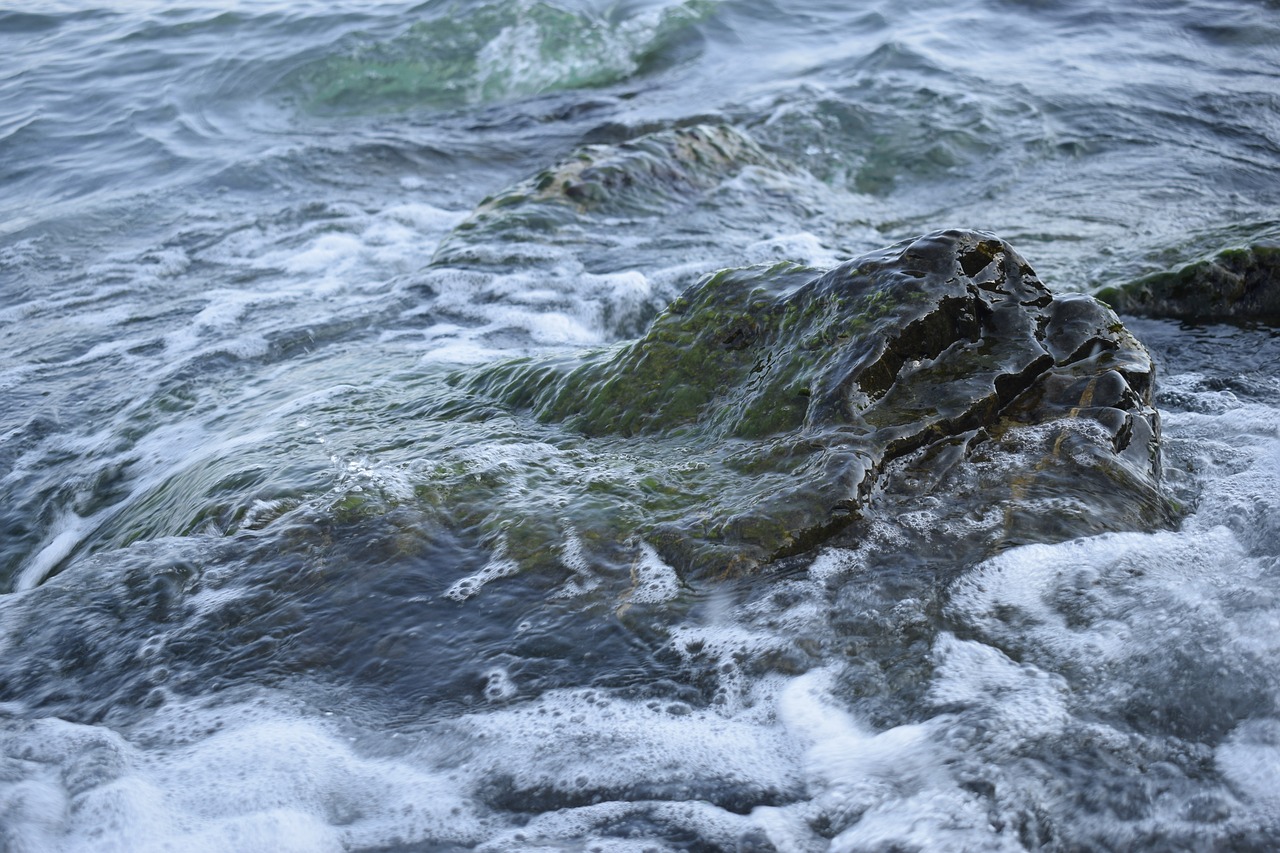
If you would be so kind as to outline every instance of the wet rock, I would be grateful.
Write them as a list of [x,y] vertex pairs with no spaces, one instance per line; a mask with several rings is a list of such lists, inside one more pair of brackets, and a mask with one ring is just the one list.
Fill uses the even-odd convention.
[[1121,286],[1104,288],[1096,296],[1122,314],[1194,321],[1241,321],[1280,322],[1280,244],[1268,242],[1223,251],[1209,258],[1193,262],[1173,271],[1153,274]]
[[[1006,487],[1000,498],[1015,506],[1021,497],[1068,483],[1075,495],[1103,495],[1103,503],[1137,507],[1120,515],[1119,527],[1157,525],[1169,517],[1159,490],[1159,419],[1151,404],[1153,365],[1146,351],[1109,309],[1086,295],[1054,296],[1008,243],[981,232],[946,231],[903,243],[823,272],[790,264],[721,271],[685,292],[634,342],[582,358],[515,362],[455,376],[453,383],[473,400],[530,416],[602,452],[638,458],[645,473],[627,484],[623,530],[591,536],[596,542],[638,535],[686,577],[742,572],[814,548],[848,527],[889,484],[905,494],[946,496],[950,482],[976,458]],[[602,517],[587,488],[559,505],[567,518]],[[896,461],[915,464],[919,477],[885,476]],[[992,499],[985,483],[964,498],[979,507]],[[1045,531],[1045,538],[1075,534],[1070,523]]]
[[[701,125],[656,131],[619,144],[583,145],[561,162],[485,200],[440,244],[432,264],[487,267],[547,262],[557,248],[572,248],[590,270],[610,266],[609,260],[640,240],[679,241],[679,228],[705,235],[701,228],[713,225],[709,218],[696,216],[678,228],[667,218],[677,213],[688,216],[702,206],[721,216],[721,227],[733,228],[734,208],[765,195],[768,184],[801,181],[801,174],[763,150],[743,132],[724,125]],[[748,171],[758,187],[749,180],[739,186],[725,186]],[[783,206],[792,205],[789,193],[779,193]],[[602,234],[600,219],[610,219],[610,227]]]

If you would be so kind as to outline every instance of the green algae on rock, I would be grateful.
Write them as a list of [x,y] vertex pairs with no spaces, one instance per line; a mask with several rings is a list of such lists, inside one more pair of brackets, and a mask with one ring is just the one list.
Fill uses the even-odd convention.
[[604,485],[569,487],[576,494],[549,510],[544,496],[505,510],[506,530],[548,528],[528,515],[559,515],[583,538],[607,548],[625,537],[645,541],[687,578],[745,571],[821,545],[856,518],[882,483],[886,466],[909,455],[962,443],[958,454],[986,453],[1018,429],[1061,427],[1061,436],[1043,449],[1044,458],[1011,454],[997,468],[1011,485],[1005,497],[1014,502],[1047,466],[1098,483],[1097,490],[1150,509],[1122,522],[1155,525],[1168,518],[1159,491],[1159,421],[1151,402],[1153,365],[1147,353],[1106,307],[1086,296],[1055,297],[1007,242],[982,232],[946,231],[903,243],[823,272],[789,264],[722,271],[705,279],[671,304],[640,340],[586,356],[517,361],[456,374],[451,381],[480,417],[530,418],[545,435],[560,433],[567,447],[637,460],[635,470],[651,466],[645,485],[611,506],[594,498],[619,491]]
[[1120,286],[1102,288],[1096,296],[1122,314],[1194,321],[1257,321],[1274,323],[1280,321],[1280,243],[1260,242],[1245,247],[1228,249],[1208,258],[1193,262],[1173,271],[1156,273]]

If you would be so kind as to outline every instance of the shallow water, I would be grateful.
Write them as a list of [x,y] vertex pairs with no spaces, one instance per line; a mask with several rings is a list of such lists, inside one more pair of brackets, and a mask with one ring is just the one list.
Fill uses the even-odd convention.
[[[1177,530],[1115,532],[981,553],[947,544],[981,540],[992,520],[930,501],[873,507],[858,535],[755,577],[717,582],[684,578],[643,541],[615,560],[600,560],[592,520],[630,518],[635,496],[673,478],[697,481],[697,455],[577,441],[517,413],[478,414],[456,379],[518,356],[553,358],[632,339],[678,293],[717,267],[787,261],[822,267],[939,227],[987,228],[1010,240],[1054,290],[1085,291],[1280,232],[1280,8],[1274,3],[891,3],[635,2],[499,3],[44,5],[0,10],[0,789],[0,840],[11,850],[741,850],[1270,849],[1280,843],[1280,647],[1280,342],[1273,329],[1130,322],[1158,360],[1166,485],[1185,513]],[[723,122],[747,140],[731,169],[689,175],[549,226],[536,220],[474,227],[473,210],[590,144],[620,143],[654,129]],[[532,571],[512,557],[541,542]]]

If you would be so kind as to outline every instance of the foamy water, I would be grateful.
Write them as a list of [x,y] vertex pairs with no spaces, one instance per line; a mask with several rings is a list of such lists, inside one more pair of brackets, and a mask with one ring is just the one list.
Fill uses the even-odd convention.
[[[1270,833],[1276,816],[1272,737],[1280,694],[1275,673],[1280,581],[1265,524],[1280,496],[1280,424],[1273,408],[1239,403],[1229,417],[1171,414],[1165,425],[1173,446],[1230,446],[1231,459],[1202,471],[1199,504],[1179,532],[1110,534],[1054,545],[1023,546],[974,566],[942,590],[943,624],[929,626],[920,601],[898,600],[879,615],[914,643],[922,677],[908,720],[887,727],[858,708],[876,689],[860,666],[832,660],[798,675],[751,671],[807,642],[833,642],[847,631],[839,586],[869,582],[850,569],[857,561],[834,551],[756,600],[720,603],[671,633],[669,649],[718,685],[710,704],[626,696],[611,689],[573,688],[530,694],[504,669],[484,672],[478,707],[466,713],[388,729],[327,708],[318,691],[270,691],[241,698],[170,699],[126,730],[41,716],[12,701],[4,727],[6,839],[14,849],[316,850],[441,843],[491,850],[539,849],[568,841],[623,850],[688,836],[720,849],[768,840],[776,849],[1023,849],[1035,815],[1051,812],[1055,829],[1095,843],[1194,845]],[[636,601],[666,602],[674,592],[669,574],[652,553]],[[478,601],[508,573],[498,562],[443,594]],[[29,593],[5,601],[7,616],[38,605]],[[1111,757],[1105,777],[1086,768],[1103,754]],[[622,842],[616,832],[629,824],[644,841]],[[1055,780],[1082,768],[1068,789]]]
[[[568,359],[634,338],[683,289],[716,268],[788,261],[821,268],[935,227],[986,227],[1011,240],[1055,291],[1083,291],[1276,233],[1280,17],[1269,6],[1225,1],[1129,6],[984,3],[781,8],[758,2],[557,3],[442,4],[45,7],[0,12],[0,720],[0,846],[7,850],[779,850],[1270,849],[1280,838],[1280,391],[1274,330],[1131,322],[1158,360],[1166,487],[1184,513],[1175,529],[1121,532],[979,553],[1004,507],[959,512],[940,494],[906,505],[875,494],[859,540],[783,562],[756,578],[690,581],[618,519],[641,519],[641,499],[706,463],[675,444],[659,459],[624,441],[594,443],[467,397],[461,376],[517,358]],[[503,202],[537,192],[538,175],[655,130],[726,125],[727,166],[673,165],[662,181],[551,211]],[[1037,507],[1048,517],[1081,504],[1067,493]]]

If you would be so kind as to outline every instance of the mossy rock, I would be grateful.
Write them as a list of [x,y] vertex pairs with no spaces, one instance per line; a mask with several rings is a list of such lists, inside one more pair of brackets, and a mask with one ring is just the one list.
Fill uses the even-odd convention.
[[[1151,402],[1153,362],[1108,308],[1085,295],[1055,297],[1007,242],[982,232],[948,231],[919,237],[824,272],[789,264],[723,271],[708,277],[672,303],[639,341],[584,356],[518,361],[457,373],[451,382],[476,411],[502,411],[564,436],[560,446],[631,458],[644,476],[618,489],[597,485],[608,498],[599,502],[586,488],[556,509],[579,532],[594,525],[601,541],[631,536],[649,543],[687,577],[751,570],[826,542],[860,514],[892,461],[981,432],[989,437],[1061,420],[1088,422],[1070,442],[1049,446],[1055,470],[1069,469],[1082,485],[1159,509],[1159,421]],[[1034,478],[1046,460],[1009,456],[1008,478]],[[537,512],[535,499],[514,515]]]
[[1156,273],[1120,286],[1103,288],[1096,296],[1122,314],[1199,322],[1222,321],[1255,321],[1273,324],[1280,323],[1280,244],[1272,242],[1225,250],[1211,257],[1188,264],[1174,271]]

